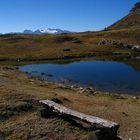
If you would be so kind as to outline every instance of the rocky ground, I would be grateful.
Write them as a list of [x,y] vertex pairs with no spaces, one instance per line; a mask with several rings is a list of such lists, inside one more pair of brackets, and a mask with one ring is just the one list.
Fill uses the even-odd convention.
[[91,90],[87,90],[71,87],[67,87],[60,84],[52,83],[45,81],[32,77],[25,73],[19,71],[13,66],[8,66],[0,65],[0,140],[7,139],[14,140],[12,139],[17,139],[28,140],[26,139],[40,140],[38,139],[45,140],[47,139],[52,140],[60,140],[64,139],[69,140],[84,140],[89,139],[91,133],[87,126],[83,127],[75,125],[67,121],[62,118],[57,117],[53,117],[46,119],[41,117],[39,113],[41,106],[38,101],[42,99],[56,99],[60,101],[65,106],[87,114],[93,115],[116,122],[120,124],[119,135],[125,140],[140,140],[140,99],[136,97],[112,95],[105,94],[98,91]]

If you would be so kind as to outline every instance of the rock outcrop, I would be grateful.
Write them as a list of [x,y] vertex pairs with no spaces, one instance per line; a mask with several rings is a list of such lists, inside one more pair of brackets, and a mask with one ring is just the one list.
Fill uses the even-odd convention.
[[120,47],[121,48],[125,48],[130,49],[134,51],[140,51],[140,45],[136,45],[130,44],[125,43],[114,40],[113,40],[104,39],[100,40],[98,44],[101,45],[110,45],[114,47],[119,48]]

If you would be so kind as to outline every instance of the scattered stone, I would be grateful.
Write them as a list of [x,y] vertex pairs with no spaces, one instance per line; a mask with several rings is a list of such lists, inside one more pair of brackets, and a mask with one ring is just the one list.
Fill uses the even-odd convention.
[[128,117],[128,114],[124,112],[120,112],[125,116]]
[[95,91],[96,90],[92,87],[87,87],[89,88],[85,88],[91,93],[94,93]]
[[80,90],[79,93],[82,94],[88,92],[84,89],[82,90]]
[[138,100],[140,98],[138,96],[134,96],[133,99]]
[[131,49],[135,51],[140,51],[140,46],[136,45],[134,45],[134,47],[133,45]]
[[35,80],[34,79],[30,79],[30,82],[34,82]]
[[84,88],[80,87],[79,90],[84,90]]
[[29,83],[33,85],[34,83],[35,82],[31,82]]
[[81,43],[81,40],[77,38],[75,38],[71,41],[74,43]]
[[72,84],[71,89],[77,89],[79,87],[75,85],[73,85]]
[[94,94],[99,94],[100,92],[99,91],[95,91]]
[[84,93],[89,94],[94,94],[95,90],[94,88],[90,87],[84,88],[80,87],[79,89],[79,93],[82,94]]
[[118,136],[118,139],[116,140],[123,140],[123,137],[122,136]]
[[140,59],[140,57],[136,57],[136,59]]
[[107,42],[104,38],[103,40],[99,41],[98,45],[99,43],[99,45],[103,45],[107,44]]
[[101,45],[111,45],[117,48],[121,48],[119,47],[124,48],[130,49],[134,51],[140,51],[140,46],[138,45],[127,44],[122,42],[117,41],[113,40],[103,39],[101,40],[100,40],[98,44]]

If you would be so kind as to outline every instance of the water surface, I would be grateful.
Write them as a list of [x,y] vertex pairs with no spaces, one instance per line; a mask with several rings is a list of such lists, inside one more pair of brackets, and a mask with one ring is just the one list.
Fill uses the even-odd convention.
[[75,84],[83,86],[94,86],[98,90],[104,91],[121,93],[126,94],[140,94],[140,71],[138,71],[131,66],[127,65],[128,64],[118,62],[110,61],[80,61],[78,62],[74,62],[66,64],[34,64],[21,66],[20,69],[22,71],[28,72],[32,75],[40,76],[40,77],[53,81],[57,81],[61,82],[64,81],[69,84]]

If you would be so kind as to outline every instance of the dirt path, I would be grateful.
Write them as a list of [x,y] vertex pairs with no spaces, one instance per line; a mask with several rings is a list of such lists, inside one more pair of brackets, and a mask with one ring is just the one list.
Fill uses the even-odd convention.
[[35,139],[47,140],[45,139],[54,140],[60,140],[64,139],[71,140],[75,140],[88,139],[90,132],[78,127],[73,125],[69,122],[66,121],[61,118],[54,118],[44,119],[39,116],[38,111],[41,106],[37,103],[41,99],[49,99],[56,98],[60,100],[64,105],[68,107],[84,113],[93,115],[114,121],[120,124],[119,136],[121,136],[127,140],[140,140],[140,99],[135,99],[131,97],[109,96],[103,94],[99,92],[94,95],[93,94],[81,93],[77,90],[69,89],[64,88],[57,84],[53,84],[46,81],[42,81],[35,78],[30,78],[27,74],[17,71],[15,67],[9,66],[0,66],[0,139],[31,139]]

